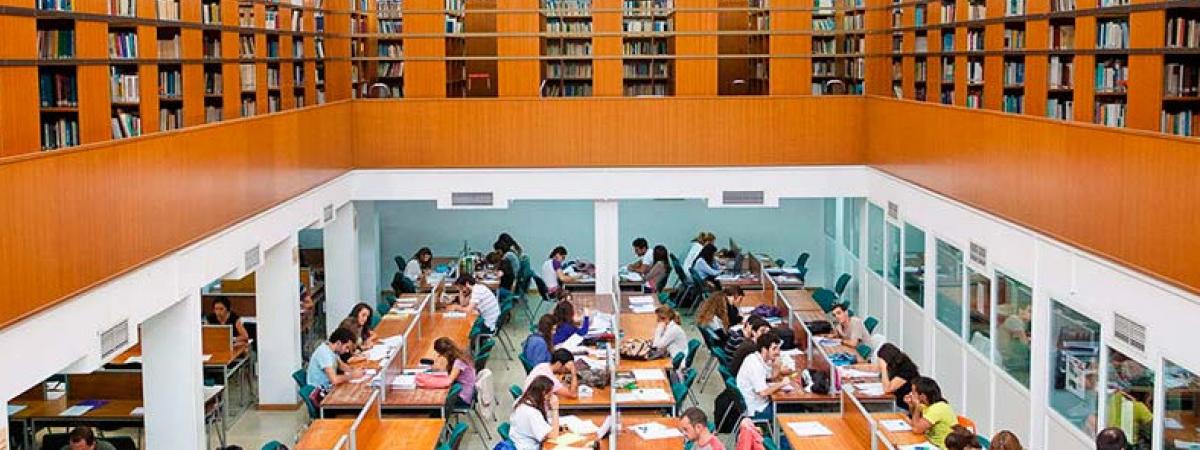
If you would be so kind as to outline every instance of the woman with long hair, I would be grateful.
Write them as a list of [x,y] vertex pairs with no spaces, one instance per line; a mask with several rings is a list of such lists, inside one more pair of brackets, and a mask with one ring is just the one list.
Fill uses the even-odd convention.
[[456,345],[453,340],[447,337],[440,337],[434,341],[434,351],[445,361],[445,369],[450,379],[461,386],[459,397],[463,404],[470,405],[474,397],[476,376],[472,359],[469,355]]
[[550,314],[544,314],[538,321],[536,331],[528,336],[523,345],[522,354],[531,365],[535,366],[542,363],[550,362],[551,358],[551,351],[554,347],[553,342],[554,331],[558,322],[554,315]]
[[669,253],[664,245],[656,245],[652,251],[652,264],[646,272],[644,279],[646,289],[652,293],[657,293],[662,286],[659,286],[661,280],[665,280],[669,273]]
[[717,237],[711,232],[700,232],[693,240],[688,252],[683,263],[683,268],[686,270],[690,270],[696,259],[699,255],[704,246],[714,243]]
[[407,263],[404,270],[404,275],[414,283],[422,286],[424,277],[432,271],[432,251],[427,247],[423,247],[419,249]]
[[553,381],[545,376],[539,376],[530,382],[522,395],[517,401],[509,418],[510,426],[510,437],[518,450],[540,450],[546,440],[557,437],[559,433],[559,402],[557,396],[553,394]]
[[724,293],[720,291],[715,293],[702,303],[698,309],[696,315],[696,321],[697,325],[708,329],[714,332],[723,341],[728,335],[728,328],[731,324],[727,307],[728,301]]
[[688,348],[687,337],[681,326],[681,319],[676,311],[667,306],[663,305],[658,307],[655,311],[657,322],[652,345],[655,349],[668,349],[668,356],[673,358],[677,353],[686,353]]
[[703,280],[712,284],[718,289],[722,289],[720,283],[717,278],[721,272],[720,266],[716,259],[717,248],[712,244],[706,244],[702,249],[691,267]]
[[995,450],[1023,450],[1023,447],[1016,435],[1010,431],[1003,430],[994,435],[991,440],[990,449]]
[[877,351],[877,363],[881,373],[884,387],[884,392],[894,394],[896,406],[907,411],[910,405],[904,399],[911,391],[911,382],[920,375],[917,367],[907,355],[892,343],[884,343]]
[[371,306],[365,303],[357,303],[351,310],[348,316],[341,322],[340,327],[350,330],[354,334],[356,347],[364,350],[371,348],[375,343],[376,337],[373,331],[371,321],[373,312]]
[[584,308],[583,312],[582,323],[578,325],[574,304],[569,300],[561,300],[556,304],[553,314],[557,321],[555,330],[553,335],[552,344],[556,345],[560,344],[568,339],[573,335],[585,336],[590,326],[590,318],[588,309]]

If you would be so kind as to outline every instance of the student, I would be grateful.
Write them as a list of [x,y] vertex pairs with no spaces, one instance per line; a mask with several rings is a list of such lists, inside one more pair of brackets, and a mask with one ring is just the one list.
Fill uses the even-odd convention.
[[1128,449],[1128,439],[1125,434],[1120,428],[1114,427],[1110,427],[1104,429],[1099,432],[1095,439],[1096,445],[1096,450],[1124,450]]
[[714,285],[718,289],[722,288],[717,278],[720,274],[721,270],[715,256],[717,250],[715,246],[711,244],[707,244],[703,248],[691,267],[702,279]]
[[556,304],[553,314],[557,322],[555,330],[553,335],[552,344],[556,346],[564,342],[573,335],[585,336],[590,326],[590,317],[588,308],[584,308],[581,326],[577,326],[575,309],[573,303],[569,300],[561,300]]
[[997,327],[996,336],[997,351],[1003,365],[1011,370],[1020,370],[1028,367],[1030,352],[1030,337],[1028,331],[1028,325],[1031,319],[1032,311],[1032,304],[1027,304],[1018,308],[1017,313],[1008,315],[1002,324]]
[[376,342],[377,337],[373,331],[371,324],[372,314],[372,307],[364,303],[358,303],[352,309],[349,315],[340,323],[339,327],[347,329],[353,333],[356,347],[363,350],[371,348]]
[[702,327],[714,332],[721,341],[723,343],[729,334],[728,328],[730,321],[727,308],[728,302],[723,292],[715,293],[702,303],[696,313],[696,325]]
[[487,287],[476,282],[475,278],[469,274],[464,274],[459,276],[454,285],[457,289],[458,304],[447,305],[448,310],[468,312],[474,307],[484,319],[484,325],[493,333],[497,331],[496,325],[500,314],[500,307],[496,295]]
[[917,367],[905,353],[891,343],[884,343],[877,352],[877,365],[884,381],[884,393],[892,393],[895,397],[895,404],[907,412],[909,404],[904,400],[911,390],[911,382],[919,376],[919,371]]
[[949,403],[944,398],[937,383],[931,378],[918,376],[911,382],[912,386],[911,392],[904,398],[910,412],[906,420],[911,427],[914,434],[924,435],[929,442],[937,446],[943,450],[947,449],[945,441],[952,429],[958,422],[958,417]]
[[540,450],[546,440],[556,438],[559,433],[559,399],[551,390],[554,385],[553,377],[539,376],[528,382],[523,393],[516,403],[509,418],[510,429],[509,434],[517,450]]
[[993,450],[1024,450],[1019,440],[1016,435],[1009,431],[1003,430],[998,433],[991,438],[990,449]]
[[445,369],[450,379],[461,386],[459,397],[463,405],[471,405],[475,391],[476,374],[473,361],[469,355],[461,349],[449,337],[440,337],[434,341],[434,351],[446,362]]
[[759,429],[750,418],[743,418],[738,424],[737,439],[735,446],[735,450],[765,450],[764,441],[764,437]]
[[523,344],[522,354],[529,363],[535,366],[539,364],[548,362],[552,359],[550,351],[553,347],[552,341],[556,325],[559,321],[551,314],[544,314],[538,321],[536,332],[530,334]]
[[626,267],[629,271],[642,274],[646,274],[654,264],[653,254],[649,250],[648,242],[645,238],[639,237],[632,242],[632,246],[637,259]]
[[743,319],[740,308],[741,303],[744,297],[744,293],[741,287],[736,285],[731,285],[723,287],[722,291],[727,301],[727,314],[729,319],[728,326],[732,327],[742,323]]
[[686,439],[692,443],[692,450],[725,450],[723,443],[710,430],[708,426],[708,419],[706,415],[700,408],[694,407],[690,407],[681,414],[678,427],[679,431],[684,435]]
[[212,309],[212,313],[205,315],[205,323],[209,325],[230,325],[234,330],[234,337],[237,344],[246,344],[249,340],[249,336],[239,315],[232,311],[231,306],[231,302],[224,296],[214,298]]
[[[558,349],[553,351],[550,361],[536,365],[532,368],[525,381],[526,388],[540,376],[549,377],[553,382],[553,393],[567,398],[577,398],[578,386],[574,357],[569,350]],[[560,377],[567,376],[569,382],[564,385]]]
[[508,259],[501,257],[496,264],[497,271],[499,272],[499,283],[497,291],[498,298],[505,298],[511,295],[514,288],[516,277],[516,270],[517,266],[513,265]]
[[68,439],[68,444],[63,446],[61,450],[115,450],[115,446],[106,441],[97,439],[92,429],[87,426],[78,426],[71,430]]
[[415,284],[420,285],[426,285],[425,277],[432,271],[432,251],[427,247],[421,247],[407,263],[404,270],[404,275]]
[[506,232],[503,232],[498,236],[497,241],[501,242],[505,245],[507,249],[512,251],[518,256],[524,253],[521,247],[514,238]]
[[772,377],[775,371],[773,367],[779,354],[782,343],[778,336],[768,332],[756,340],[756,352],[747,356],[736,374],[737,387],[745,400],[746,408],[746,414],[756,420],[774,420],[773,411],[770,407],[770,396],[791,382],[787,379],[771,382]]
[[716,241],[716,236],[709,232],[700,232],[697,237],[693,239],[692,244],[683,263],[684,270],[689,270],[705,245],[711,244]]
[[[338,328],[331,333],[328,341],[318,346],[313,352],[310,358],[307,369],[307,384],[326,391],[337,385],[362,376],[361,369],[353,368],[340,360],[338,355],[352,350],[354,343],[354,336],[352,332],[343,328]],[[337,374],[339,369],[346,373],[341,375]]]
[[957,424],[952,427],[950,432],[946,437],[944,441],[946,450],[970,450],[975,449],[982,450],[982,446],[975,434],[965,427]]
[[565,283],[570,283],[576,280],[563,272],[563,264],[568,253],[564,246],[558,246],[553,249],[548,258],[542,265],[541,276],[547,287],[548,294],[552,297],[562,297],[562,285]]
[[[731,355],[730,360],[730,365],[731,373],[736,374],[738,373],[746,357],[757,351],[757,345],[756,341],[762,336],[771,332],[771,325],[765,320],[758,316],[752,316],[747,320],[747,324],[742,328],[743,334]],[[729,339],[732,343],[733,338]]]
[[669,262],[669,254],[665,246],[660,245],[656,245],[651,253],[652,255],[652,261],[644,276],[644,283],[647,291],[653,293],[657,293],[660,287],[659,284],[669,273],[670,269]]
[[833,331],[834,336],[840,339],[841,343],[851,348],[855,348],[861,343],[867,343],[870,339],[870,335],[865,326],[864,322],[861,318],[851,316],[847,303],[839,303],[834,305],[832,312],[835,320]]
[[674,358],[677,354],[682,353],[686,354],[688,347],[688,340],[685,332],[680,325],[681,320],[677,312],[667,306],[661,305],[655,311],[657,320],[652,347],[660,349],[667,349],[670,358]]

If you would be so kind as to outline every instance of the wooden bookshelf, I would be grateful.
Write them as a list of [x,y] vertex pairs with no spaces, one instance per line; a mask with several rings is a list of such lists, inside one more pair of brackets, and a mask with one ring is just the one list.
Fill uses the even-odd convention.
[[593,46],[592,37],[593,25],[591,0],[541,0],[542,40],[541,45],[542,65],[542,83],[539,89],[542,97],[587,97],[593,95]]
[[674,80],[673,76],[674,62],[674,20],[675,10],[673,0],[622,0],[622,14],[623,96],[668,96],[674,94]]

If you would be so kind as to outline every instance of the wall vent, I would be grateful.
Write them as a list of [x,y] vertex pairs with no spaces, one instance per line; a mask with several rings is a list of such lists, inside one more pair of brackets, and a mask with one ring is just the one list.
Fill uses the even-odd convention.
[[491,192],[456,192],[451,194],[451,206],[493,206],[494,200],[494,194]]
[[127,318],[113,326],[101,332],[100,339],[101,352],[102,358],[106,358],[112,355],[129,343],[129,323]]
[[971,242],[970,245],[970,261],[981,268],[987,267],[987,249],[981,245]]
[[1140,352],[1145,352],[1146,327],[1126,317],[1119,314],[1114,314],[1114,337]]
[[335,210],[333,204],[328,204],[323,209],[323,216],[324,222],[328,223],[333,221],[335,216]]
[[723,191],[723,205],[763,205],[765,197],[764,191]]
[[887,208],[888,217],[894,220],[899,220],[899,205],[893,202],[888,201]]
[[244,269],[247,273],[251,271],[261,263],[261,255],[260,246],[256,245],[244,253]]

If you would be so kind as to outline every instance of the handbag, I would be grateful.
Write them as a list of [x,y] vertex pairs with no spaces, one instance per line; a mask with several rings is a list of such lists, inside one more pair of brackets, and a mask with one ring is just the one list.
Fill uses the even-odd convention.
[[449,388],[452,382],[448,374],[421,373],[416,376],[416,383],[419,388],[430,389],[440,389]]
[[651,359],[650,355],[653,348],[649,341],[642,339],[630,339],[621,343],[620,350],[620,354],[622,358],[637,360],[646,360]]

